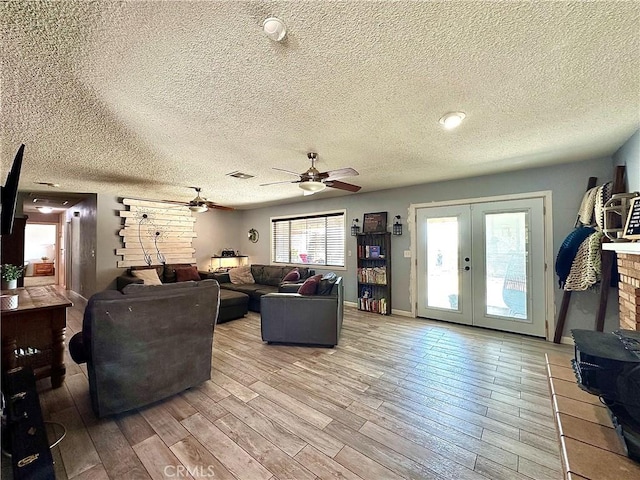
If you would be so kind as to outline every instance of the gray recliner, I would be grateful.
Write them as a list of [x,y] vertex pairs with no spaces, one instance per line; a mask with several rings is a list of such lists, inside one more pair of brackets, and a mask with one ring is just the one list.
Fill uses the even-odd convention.
[[343,288],[342,277],[338,277],[329,295],[322,295],[306,296],[295,293],[270,293],[261,297],[261,329],[263,341],[270,343],[298,344],[328,346],[332,347],[338,344],[339,337],[343,319]]
[[78,363],[87,362],[91,402],[95,414],[99,417],[131,410],[168,397],[210,379],[213,336],[219,308],[219,285],[214,279],[197,282],[191,281],[157,286],[129,285],[121,292],[113,290],[100,292],[90,298],[84,313],[83,330],[71,339],[69,347],[72,358]]

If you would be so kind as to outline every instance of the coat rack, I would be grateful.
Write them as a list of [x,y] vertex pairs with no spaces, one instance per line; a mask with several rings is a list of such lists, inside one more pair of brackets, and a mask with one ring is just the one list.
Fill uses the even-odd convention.
[[[604,323],[615,255],[615,251],[605,250],[601,249],[601,276],[599,296],[599,305],[596,314],[596,319],[595,326],[597,331],[602,332],[604,327]],[[564,290],[562,301],[557,320],[554,338],[554,343],[560,343],[572,293],[572,290]],[[612,189],[612,194],[623,193],[624,189],[624,184],[625,166],[616,166],[614,173],[614,179]],[[597,177],[589,177],[586,191],[588,191],[596,186]],[[611,241],[607,237],[603,237],[602,243],[607,243]],[[610,213],[605,213],[605,215],[610,215]]]

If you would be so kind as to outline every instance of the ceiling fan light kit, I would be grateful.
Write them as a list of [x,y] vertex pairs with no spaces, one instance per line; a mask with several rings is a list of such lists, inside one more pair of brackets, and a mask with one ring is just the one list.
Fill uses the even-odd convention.
[[197,213],[203,213],[207,211],[208,209],[209,208],[205,205],[191,205],[188,207],[192,212]]
[[286,28],[283,21],[275,17],[269,17],[263,21],[263,25],[262,25],[264,33],[272,40],[278,42],[282,41],[286,34]]
[[299,187],[303,190],[308,191],[315,193],[323,190],[327,187],[326,186],[323,182],[319,181],[318,181],[311,180],[299,183]]

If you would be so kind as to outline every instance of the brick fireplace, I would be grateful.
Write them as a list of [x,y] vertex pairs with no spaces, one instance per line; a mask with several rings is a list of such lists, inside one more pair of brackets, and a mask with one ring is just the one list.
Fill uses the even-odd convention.
[[603,245],[603,248],[615,250],[617,255],[617,262],[619,274],[619,305],[620,327],[624,329],[640,330],[640,242],[623,244],[618,243]]

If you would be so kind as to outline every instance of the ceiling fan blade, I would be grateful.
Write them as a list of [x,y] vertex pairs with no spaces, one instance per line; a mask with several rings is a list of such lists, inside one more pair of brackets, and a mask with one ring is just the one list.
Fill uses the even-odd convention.
[[300,180],[296,180],[298,181],[283,181],[273,182],[261,184],[258,186],[265,186],[278,184],[291,183],[300,183]]
[[190,203],[188,202],[181,201],[163,200],[155,200],[156,202],[172,204],[185,206],[189,206]]
[[360,186],[338,181],[326,181],[324,182],[326,186],[347,191],[354,192],[358,192],[361,188]]
[[344,168],[320,173],[321,178],[325,180],[335,180],[351,176],[356,176],[360,174],[354,169],[352,168]]
[[272,167],[274,170],[283,171],[283,172],[291,174],[296,176],[300,176],[301,174],[284,169],[275,167]]
[[235,210],[235,208],[221,205],[210,201],[205,201],[204,204],[210,209],[215,209],[227,211],[231,211]]

